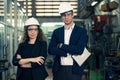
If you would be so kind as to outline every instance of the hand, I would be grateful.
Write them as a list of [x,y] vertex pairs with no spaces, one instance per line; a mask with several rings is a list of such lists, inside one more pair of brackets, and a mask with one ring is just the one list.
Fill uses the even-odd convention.
[[32,58],[31,62],[35,62],[39,64],[40,65],[41,65],[45,62],[44,61],[45,58],[41,56],[34,58]]
[[17,58],[20,59],[21,59],[21,55],[17,54]]

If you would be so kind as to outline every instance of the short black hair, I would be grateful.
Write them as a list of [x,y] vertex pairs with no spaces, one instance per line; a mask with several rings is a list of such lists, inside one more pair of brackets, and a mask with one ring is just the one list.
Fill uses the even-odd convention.
[[73,10],[71,10],[60,14],[61,16],[68,12],[72,12],[73,14]]

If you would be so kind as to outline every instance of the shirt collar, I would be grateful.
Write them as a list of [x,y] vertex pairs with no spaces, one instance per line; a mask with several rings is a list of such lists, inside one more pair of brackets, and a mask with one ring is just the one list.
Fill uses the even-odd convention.
[[75,24],[74,22],[73,25],[69,28],[72,30],[74,28]]
[[75,24],[74,22],[71,28],[72,30],[74,28]]

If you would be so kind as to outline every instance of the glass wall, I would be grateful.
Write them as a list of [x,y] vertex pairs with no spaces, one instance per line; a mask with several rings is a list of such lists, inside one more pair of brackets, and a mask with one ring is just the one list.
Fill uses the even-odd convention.
[[[3,72],[5,68],[7,70],[5,74],[3,75],[2,76],[2,80],[9,80],[6,78],[8,78],[15,72],[17,71],[13,70],[14,69],[12,64],[11,63],[13,55],[15,52],[17,48],[18,44],[20,41],[20,36],[22,36],[22,34],[24,22],[25,21],[27,17],[25,12],[23,10],[21,6],[17,1],[18,0],[0,0],[0,70],[3,69]],[[4,63],[1,63],[2,62]]]
[[4,35],[5,37],[4,32],[4,23],[3,25],[0,21],[0,59],[4,58],[3,57],[3,54],[1,54],[5,51],[3,50],[4,46],[3,47],[4,43],[3,45],[4,41]]
[[[0,14],[1,12],[0,17],[0,49],[1,47],[0,52],[0,59],[1,59],[4,53],[4,47],[7,46],[8,43],[7,42],[8,36],[15,37],[12,39],[16,40],[17,43],[19,41],[16,39],[19,39],[15,36],[20,35],[22,34],[20,33],[23,29],[24,21],[26,18],[26,14],[22,11],[20,6],[16,5],[18,4],[16,0],[16,4],[15,5],[15,0],[14,1],[14,2],[11,0],[0,0],[0,5],[3,5],[1,6],[0,7]],[[11,33],[15,32],[17,35]]]

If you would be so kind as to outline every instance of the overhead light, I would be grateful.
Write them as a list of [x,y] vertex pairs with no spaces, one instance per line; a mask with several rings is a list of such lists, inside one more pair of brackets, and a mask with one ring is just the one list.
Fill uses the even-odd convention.
[[22,8],[23,13],[27,12],[25,10],[25,9]]
[[97,4],[99,2],[97,1],[93,1],[91,4],[91,6],[93,6]]
[[[17,6],[20,6],[20,3],[17,2]],[[12,2],[12,6],[13,5],[16,3]]]
[[17,1],[17,6],[21,6],[20,5]]
[[12,2],[12,5],[14,5],[14,2]]

